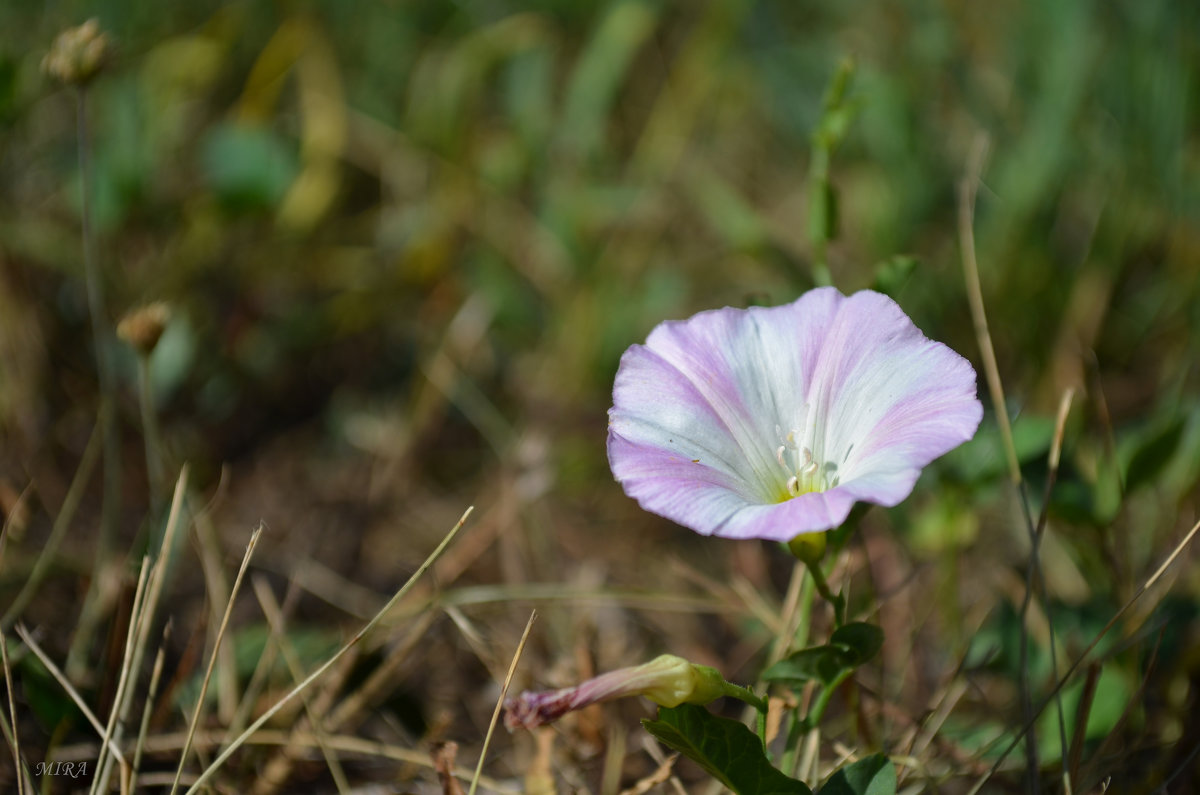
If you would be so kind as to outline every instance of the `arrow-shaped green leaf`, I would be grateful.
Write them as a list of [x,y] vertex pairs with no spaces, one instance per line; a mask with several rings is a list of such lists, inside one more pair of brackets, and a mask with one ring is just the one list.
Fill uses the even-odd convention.
[[666,745],[692,759],[728,788],[739,795],[812,795],[811,790],[803,783],[787,776],[772,766],[766,757],[760,739],[744,725],[736,721],[715,716],[700,706],[684,704],[674,708],[660,708],[657,720],[643,720],[643,724],[650,733]]

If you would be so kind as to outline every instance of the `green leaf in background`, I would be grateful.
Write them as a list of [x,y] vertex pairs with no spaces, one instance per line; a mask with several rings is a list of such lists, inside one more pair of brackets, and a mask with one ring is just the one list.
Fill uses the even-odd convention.
[[281,139],[268,129],[238,124],[226,124],[215,129],[208,135],[204,145],[203,163],[206,176],[220,199],[230,210],[239,211],[271,209],[282,199],[297,174],[298,168],[295,155]]
[[868,661],[878,653],[883,643],[883,632],[879,627],[861,622],[853,622],[843,626],[833,633],[830,644],[805,649],[795,653],[771,666],[763,674],[763,680],[771,682],[779,682],[794,686],[813,680],[820,681],[828,687],[849,672]]
[[[906,538],[915,550],[924,555],[936,555],[945,551],[965,549],[975,542],[979,535],[980,520],[972,502],[963,494],[961,489],[943,488],[930,503],[915,510]],[[1055,490],[1062,489],[1061,482]]]
[[858,761],[839,769],[819,791],[819,795],[894,795],[897,790],[897,778],[895,769],[887,757],[881,754],[877,754]]
[[810,190],[810,202],[808,220],[809,237],[814,240],[823,240],[827,241],[836,239],[839,225],[838,210],[838,199],[836,191],[832,184],[825,180],[821,180],[813,183]]
[[835,630],[831,637],[831,644],[845,647],[852,655],[855,667],[861,665],[873,658],[881,650],[884,639],[884,633],[880,627],[864,622],[851,622]]
[[904,255],[897,255],[881,262],[875,266],[871,289],[878,291],[894,298],[908,280],[919,264],[919,260],[915,257]]
[[739,795],[780,795],[796,793],[811,795],[811,790],[803,783],[787,776],[772,766],[766,757],[760,739],[744,725],[736,721],[715,716],[702,707],[686,704],[674,708],[660,708],[657,720],[642,720],[644,727],[661,742],[693,760],[728,788]]
[[[983,423],[974,438],[949,453],[941,459],[944,466],[963,482],[974,485],[987,486],[1004,477],[1007,471],[1003,439],[994,418],[989,416]],[[1053,417],[1027,414],[1012,418],[1013,441],[1021,465],[1046,456],[1053,436],[1055,421]]]
[[570,77],[558,133],[561,140],[570,151],[586,155],[598,150],[608,128],[607,122],[613,102],[639,48],[655,28],[656,12],[653,6],[634,0],[611,5],[581,55]]
[[771,666],[762,675],[764,680],[770,682],[778,682],[796,686],[812,680],[819,681],[826,685],[833,683],[842,673],[854,667],[851,655],[843,646],[823,645],[799,651]]
[[[65,723],[73,726],[83,724],[83,715],[70,697],[54,679],[43,663],[35,655],[27,654],[14,665],[14,680],[25,702],[38,723],[47,733],[51,733]],[[9,656],[16,655],[20,648],[17,640],[6,638]]]
[[1143,430],[1134,443],[1134,448],[1127,467],[1125,478],[1125,491],[1131,492],[1143,485],[1151,482],[1167,467],[1178,448],[1185,425],[1184,417],[1176,417],[1164,426],[1150,427]]

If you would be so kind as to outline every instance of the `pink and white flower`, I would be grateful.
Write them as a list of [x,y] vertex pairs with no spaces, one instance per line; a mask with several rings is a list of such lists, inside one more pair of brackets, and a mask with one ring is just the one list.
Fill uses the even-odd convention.
[[799,534],[839,527],[858,500],[892,507],[909,495],[923,467],[973,436],[982,418],[973,367],[949,347],[926,338],[891,298],[868,290],[845,296],[832,287],[811,290],[791,304],[772,308],[724,309],[702,312],[684,321],[666,321],[653,330],[644,345],[634,345],[622,356],[609,415],[608,454],[614,476],[642,507],[706,535],[786,541]]
[[694,664],[675,655],[662,655],[642,665],[618,669],[587,680],[577,686],[553,691],[527,691],[505,702],[505,725],[510,731],[519,727],[533,729],[556,720],[567,713],[597,703],[625,697],[644,696],[660,706],[675,707],[683,703],[706,704],[727,693],[725,680],[714,668]]

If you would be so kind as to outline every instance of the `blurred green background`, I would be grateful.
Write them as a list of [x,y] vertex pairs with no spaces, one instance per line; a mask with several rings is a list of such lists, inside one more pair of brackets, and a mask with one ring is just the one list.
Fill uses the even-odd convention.
[[[218,526],[233,539],[264,517],[278,572],[294,571],[289,544],[353,581],[386,592],[470,502],[488,506],[498,546],[471,569],[478,583],[566,582],[595,565],[613,587],[666,583],[655,567],[676,554],[715,574],[731,567],[779,585],[775,551],[735,552],[640,513],[612,482],[604,456],[605,415],[619,355],[660,321],[716,306],[788,302],[814,283],[812,148],[821,131],[838,222],[827,256],[834,283],[846,292],[874,285],[890,292],[928,335],[981,362],[965,297],[957,226],[958,188],[976,141],[989,142],[975,222],[984,297],[1034,511],[1040,509],[1055,408],[1065,388],[1077,389],[1043,554],[1062,670],[1197,519],[1200,468],[1200,4],[1165,0],[1022,2],[567,1],[141,3],[117,1],[0,5],[0,475],[6,513],[30,480],[50,503],[29,521],[29,546],[45,533],[95,420],[97,392],[80,241],[75,95],[43,76],[38,65],[58,31],[94,16],[115,39],[115,59],[88,89],[93,206],[110,323],[146,301],[167,300],[174,316],[152,359],[153,385],[172,471],[188,460],[201,488],[220,495]],[[932,467],[905,506],[868,515],[861,550],[897,562],[854,569],[877,580],[919,578],[919,598],[883,622],[901,673],[886,695],[916,714],[962,654],[979,690],[956,715],[955,742],[969,758],[1014,718],[1015,638],[1028,542],[1013,502],[991,405],[978,439]],[[1198,575],[1186,564],[1117,632],[1086,735],[1092,782],[1122,769],[1130,786],[1179,767],[1199,742]],[[132,353],[111,338],[120,365],[125,523],[131,538],[148,506]],[[731,666],[694,623],[683,624],[677,643]],[[1034,692],[1054,682],[1045,637],[1034,634]],[[567,608],[542,649],[548,658],[573,644]],[[854,72],[841,104],[823,105],[831,79],[850,62]],[[1051,726],[1039,735],[1052,761],[1062,757]],[[914,647],[927,665],[899,663]]]

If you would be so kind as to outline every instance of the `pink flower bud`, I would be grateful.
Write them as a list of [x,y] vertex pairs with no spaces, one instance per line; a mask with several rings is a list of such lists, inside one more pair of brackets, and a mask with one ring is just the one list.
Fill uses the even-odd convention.
[[660,706],[673,707],[683,703],[706,704],[725,694],[725,680],[714,668],[696,665],[675,655],[662,655],[640,666],[619,669],[588,680],[574,687],[551,691],[535,692],[527,691],[506,702],[505,725],[511,730],[518,727],[532,729],[555,720],[566,713],[603,701],[632,696],[644,696]]

